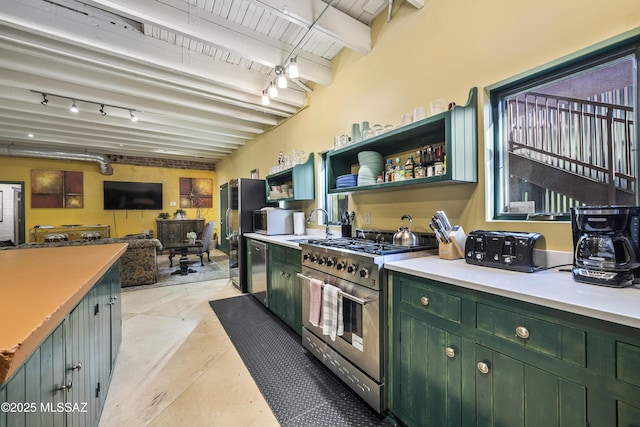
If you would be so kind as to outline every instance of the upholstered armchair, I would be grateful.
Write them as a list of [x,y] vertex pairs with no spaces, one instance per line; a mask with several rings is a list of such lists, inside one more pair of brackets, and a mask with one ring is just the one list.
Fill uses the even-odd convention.
[[[204,266],[203,258],[205,253],[207,254],[208,261],[210,261],[210,252],[209,248],[214,230],[215,222],[211,221],[206,224],[201,236],[194,242],[199,246],[189,249],[189,254],[194,254],[199,256],[202,266]],[[173,249],[171,249],[169,255],[170,266],[173,266],[172,261],[173,257],[180,252]]]

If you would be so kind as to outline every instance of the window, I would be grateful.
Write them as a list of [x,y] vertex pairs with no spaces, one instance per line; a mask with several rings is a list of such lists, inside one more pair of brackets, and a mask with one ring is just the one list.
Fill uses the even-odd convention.
[[496,127],[494,153],[494,219],[568,218],[571,207],[582,205],[638,205],[638,132],[637,121],[638,77],[637,62],[640,45],[637,41],[572,62],[491,92],[492,113]]

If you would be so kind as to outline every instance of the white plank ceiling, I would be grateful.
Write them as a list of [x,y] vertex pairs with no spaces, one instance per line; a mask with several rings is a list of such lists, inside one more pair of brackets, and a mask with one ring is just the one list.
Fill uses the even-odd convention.
[[[308,92],[316,85],[330,85],[333,77],[330,61],[345,47],[366,54],[371,50],[370,23],[380,13],[388,14],[390,0],[99,0],[2,0],[0,11],[0,148],[25,147],[50,150],[216,162],[283,119],[292,116],[304,106]],[[300,74],[266,106],[262,105],[261,94],[274,79],[276,65],[288,66],[290,58],[296,58]],[[79,111],[73,114],[69,109],[74,99]],[[411,0],[410,5],[422,7],[422,0]],[[44,93],[48,101],[46,106],[41,104]],[[132,113],[139,119],[135,122],[130,120]],[[100,114],[101,104],[106,115]]]

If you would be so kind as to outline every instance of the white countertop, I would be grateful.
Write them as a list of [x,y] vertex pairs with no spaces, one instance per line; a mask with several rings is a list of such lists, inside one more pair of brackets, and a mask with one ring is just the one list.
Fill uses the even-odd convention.
[[387,263],[384,268],[424,278],[432,279],[471,289],[511,298],[625,325],[640,328],[640,287],[636,286],[625,288],[612,288],[575,282],[570,272],[561,272],[558,268],[530,273],[524,273],[467,264],[464,260],[442,260],[435,254],[431,256]]
[[[320,234],[292,235],[267,235],[256,233],[248,233],[244,234],[245,237],[266,242],[279,244],[285,246],[295,249],[301,249],[298,243],[301,240],[323,238],[324,236],[324,229],[322,229]],[[308,230],[309,234],[313,231]]]

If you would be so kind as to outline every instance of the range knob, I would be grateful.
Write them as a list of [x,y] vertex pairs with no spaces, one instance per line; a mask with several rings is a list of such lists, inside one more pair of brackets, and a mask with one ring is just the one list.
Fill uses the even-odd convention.
[[369,276],[369,269],[366,267],[362,267],[360,270],[360,277],[364,278],[368,278]]
[[309,253],[305,253],[303,256],[303,261],[308,261],[310,259],[310,255]]
[[326,257],[322,257],[318,259],[318,263],[319,265],[323,265],[325,264],[327,260]]
[[343,261],[339,261],[338,263],[337,261],[336,268],[339,272],[340,271],[344,270],[346,267],[346,263]]
[[326,266],[329,267],[333,267],[336,263],[336,258],[327,258],[326,262]]
[[313,254],[311,254],[310,259],[311,262],[316,262],[318,258],[317,255]]
[[357,266],[354,264],[352,263],[347,266],[347,272],[351,274],[355,274],[356,270],[357,270]]

